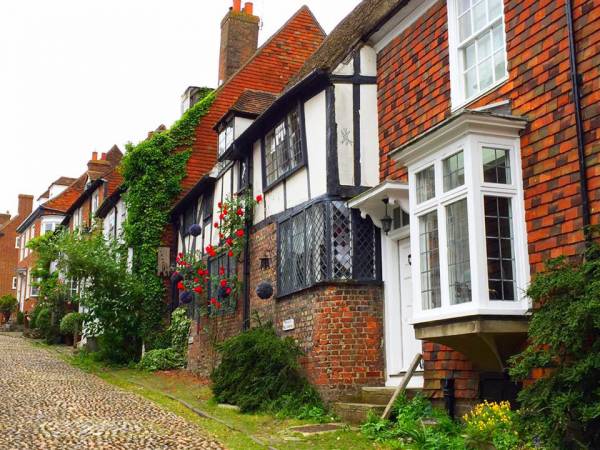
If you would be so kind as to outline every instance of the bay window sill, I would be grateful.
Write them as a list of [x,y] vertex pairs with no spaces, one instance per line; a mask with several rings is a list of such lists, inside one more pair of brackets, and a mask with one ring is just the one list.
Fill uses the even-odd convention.
[[470,305],[468,303],[434,309],[419,313],[415,313],[410,323],[416,326],[420,324],[457,319],[470,318],[478,316],[505,316],[509,317],[514,316],[528,316],[530,308],[528,302],[495,302],[502,305],[478,306]]

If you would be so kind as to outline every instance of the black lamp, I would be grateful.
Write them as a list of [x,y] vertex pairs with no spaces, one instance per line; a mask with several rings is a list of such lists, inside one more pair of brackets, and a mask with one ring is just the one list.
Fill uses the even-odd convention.
[[385,205],[385,215],[381,220],[382,225],[382,229],[386,235],[391,231],[392,225],[392,218],[389,216],[388,211],[389,198],[385,198],[382,200]]

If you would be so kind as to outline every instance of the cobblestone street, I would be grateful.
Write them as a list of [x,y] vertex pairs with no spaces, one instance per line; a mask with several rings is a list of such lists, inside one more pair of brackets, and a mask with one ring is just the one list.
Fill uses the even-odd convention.
[[204,435],[197,426],[143,398],[115,387],[92,375],[70,366],[51,352],[31,345],[26,340],[0,335],[0,450],[87,449],[223,449],[221,445]]

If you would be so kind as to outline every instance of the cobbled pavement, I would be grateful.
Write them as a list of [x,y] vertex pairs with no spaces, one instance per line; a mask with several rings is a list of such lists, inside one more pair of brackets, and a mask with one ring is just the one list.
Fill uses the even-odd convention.
[[36,347],[22,339],[0,335],[0,450],[45,450],[122,449],[133,450],[186,449],[223,449],[224,447],[205,434],[199,427],[135,394],[121,390],[92,375],[71,366],[46,349]]

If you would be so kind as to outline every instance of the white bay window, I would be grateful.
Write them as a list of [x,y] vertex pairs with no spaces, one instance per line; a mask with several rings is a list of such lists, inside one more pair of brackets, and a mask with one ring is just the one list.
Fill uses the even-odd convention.
[[[529,279],[529,273],[518,131],[525,123],[497,118],[498,123],[509,124],[515,130],[498,129],[498,134],[491,133],[491,128],[472,120],[476,115],[464,114],[464,119],[455,121],[449,128],[462,132],[439,132],[444,138],[424,138],[412,148],[408,148],[399,159],[407,165],[409,173],[409,187],[411,252],[419,258],[413,258],[413,292],[416,300],[414,318],[415,323],[469,315],[501,315],[524,314],[529,305],[525,292]],[[493,122],[497,119],[482,119]]]

